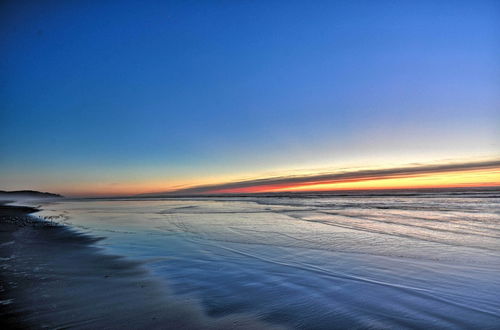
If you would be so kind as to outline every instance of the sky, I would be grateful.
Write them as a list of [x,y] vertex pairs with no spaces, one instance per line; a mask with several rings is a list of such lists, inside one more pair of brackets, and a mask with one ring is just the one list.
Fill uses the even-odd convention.
[[[494,1],[205,1],[4,1],[0,5],[0,190],[34,189],[74,196],[121,195],[168,191],[241,192],[289,190],[440,186],[500,185],[500,81],[500,2]],[[342,173],[362,173],[355,186],[331,177],[319,182],[309,178]],[[271,186],[259,182],[294,177],[304,179]],[[407,168],[405,182],[392,176]],[[368,181],[363,171],[377,171]]]

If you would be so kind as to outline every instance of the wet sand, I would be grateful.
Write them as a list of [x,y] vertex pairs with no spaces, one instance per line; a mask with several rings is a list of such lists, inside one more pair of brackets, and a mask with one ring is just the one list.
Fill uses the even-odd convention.
[[0,257],[1,263],[0,284],[0,328],[5,329],[78,328],[90,328],[113,329],[117,328],[138,329],[208,329],[233,329],[237,328],[252,329],[275,328],[253,316],[238,314],[215,318],[206,315],[199,302],[191,297],[174,295],[139,263],[122,257],[105,254],[93,244],[100,239],[77,233],[67,227],[29,215],[39,210],[34,208],[3,205],[0,208]]

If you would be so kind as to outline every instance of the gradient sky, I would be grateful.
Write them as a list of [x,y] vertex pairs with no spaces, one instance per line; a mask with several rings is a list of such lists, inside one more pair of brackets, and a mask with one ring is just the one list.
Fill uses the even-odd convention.
[[261,178],[367,168],[395,168],[409,164],[463,163],[500,158],[500,1],[126,1],[4,1],[0,3],[0,190],[35,189],[75,195],[140,193]]

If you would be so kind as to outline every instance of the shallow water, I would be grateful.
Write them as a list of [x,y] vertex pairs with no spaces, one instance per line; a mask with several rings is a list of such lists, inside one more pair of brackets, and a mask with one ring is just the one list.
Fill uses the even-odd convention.
[[500,328],[500,192],[488,190],[462,193],[435,193],[398,195],[308,196],[109,200],[76,200],[44,205],[40,216],[50,216],[79,230],[105,239],[96,243],[108,253],[122,255],[134,260],[146,261],[146,267],[180,297],[193,297],[200,300],[206,313],[212,316],[222,316],[243,313],[274,324],[305,329],[338,328],[413,328],[417,327],[444,328]]

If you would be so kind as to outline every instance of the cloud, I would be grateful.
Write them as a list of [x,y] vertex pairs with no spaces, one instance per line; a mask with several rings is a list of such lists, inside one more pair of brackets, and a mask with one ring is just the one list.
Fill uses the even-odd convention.
[[500,168],[500,159],[476,162],[421,165],[392,168],[350,171],[324,173],[312,175],[292,176],[285,176],[230,182],[218,184],[203,185],[180,189],[163,193],[147,194],[148,195],[181,195],[202,194],[221,193],[241,189],[251,190],[253,188],[260,190],[282,188],[290,186],[309,185],[314,184],[333,183],[354,182],[366,180],[397,178],[404,178],[417,175],[441,173],[474,170],[482,170]]

